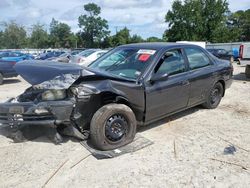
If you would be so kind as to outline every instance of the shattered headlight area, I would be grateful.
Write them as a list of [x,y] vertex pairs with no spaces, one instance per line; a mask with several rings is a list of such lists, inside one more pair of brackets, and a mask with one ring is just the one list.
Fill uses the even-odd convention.
[[79,85],[70,87],[70,90],[74,96],[75,96],[79,99],[86,99],[86,100],[90,98],[91,95],[95,94],[99,94],[99,91],[95,88],[93,88],[89,86],[86,84],[83,84]]
[[48,90],[42,93],[41,96],[42,101],[48,101],[57,100],[61,100],[66,98],[66,91],[64,90],[58,90],[52,89],[54,90]]
[[12,129],[11,138],[18,143],[22,137],[20,133],[25,127],[29,126],[32,133],[32,129],[37,130],[39,126],[49,127],[53,136],[52,140],[56,143],[60,143],[62,140],[61,134],[77,137],[82,140],[88,138],[88,131],[80,127],[75,121],[83,116],[76,109],[78,99],[89,99],[93,91],[85,89],[85,91],[75,86],[70,88],[71,85],[75,82],[79,75],[68,74],[64,75],[58,76],[55,79],[41,83],[42,84],[35,85],[29,88],[22,94],[14,99],[11,99],[5,103],[0,104],[0,125],[7,125]]

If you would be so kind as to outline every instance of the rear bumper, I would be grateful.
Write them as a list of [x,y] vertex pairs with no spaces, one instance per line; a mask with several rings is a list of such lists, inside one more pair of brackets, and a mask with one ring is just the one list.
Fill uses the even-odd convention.
[[73,104],[74,105],[72,101],[53,101],[37,103],[37,104],[30,102],[14,103],[12,99],[5,103],[1,103],[0,106],[0,125],[4,126],[8,125],[12,127],[17,127],[25,125],[44,125],[55,126],[59,124],[64,124],[69,123],[73,108]]

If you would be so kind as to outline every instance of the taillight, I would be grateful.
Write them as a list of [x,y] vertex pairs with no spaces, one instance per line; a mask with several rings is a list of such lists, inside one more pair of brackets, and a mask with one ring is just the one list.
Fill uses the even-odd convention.
[[239,54],[239,58],[242,59],[243,57],[243,53],[244,45],[240,45]]

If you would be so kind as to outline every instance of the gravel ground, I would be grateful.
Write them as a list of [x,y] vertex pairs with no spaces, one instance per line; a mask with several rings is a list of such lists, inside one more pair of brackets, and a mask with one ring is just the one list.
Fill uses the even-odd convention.
[[[154,142],[154,144],[137,152],[123,155],[114,159],[98,160],[91,156],[88,151],[75,140],[71,139],[60,145],[55,145],[45,136],[29,141],[22,143],[14,143],[6,137],[4,131],[0,129],[0,187],[47,187],[167,187],[249,187],[250,183],[250,86],[250,81],[245,78],[244,71],[244,67],[235,64],[235,80],[223,99],[219,107],[214,110],[207,110],[200,107],[196,107],[177,114],[154,124],[140,129],[140,134]],[[0,87],[0,101],[4,101],[21,93],[29,85],[19,77],[15,79],[6,80],[4,85]],[[224,148],[230,145],[234,145],[237,151],[233,154],[224,154]],[[57,173],[46,183],[46,182],[57,170]],[[87,157],[75,166],[74,165],[85,157]]]

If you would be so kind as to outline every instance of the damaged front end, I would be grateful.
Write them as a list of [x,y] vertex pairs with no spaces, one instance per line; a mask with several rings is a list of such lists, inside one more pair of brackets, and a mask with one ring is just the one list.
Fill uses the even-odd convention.
[[[70,136],[74,136],[80,139],[88,139],[88,131],[81,126],[77,125],[76,121],[81,118],[81,114],[76,110],[77,106],[77,92],[78,88],[70,87],[81,75],[81,68],[76,67],[67,71],[67,66],[63,70],[60,66],[57,76],[50,80],[46,80],[46,78],[42,78],[39,76],[33,76],[30,80],[26,75],[27,71],[38,71],[39,66],[37,65],[30,70],[21,71],[23,67],[27,67],[29,63],[25,63],[20,67],[15,68],[26,81],[30,82],[33,86],[27,89],[24,93],[17,97],[0,104],[0,125],[9,127],[11,131],[10,137],[17,142],[23,141],[25,138],[21,133],[22,129],[28,126],[45,126],[50,128],[53,137],[52,138],[55,143],[60,143],[62,140],[61,134]],[[46,77],[45,71],[43,76]],[[38,80],[42,81],[40,84]],[[38,84],[33,85],[34,83]]]

